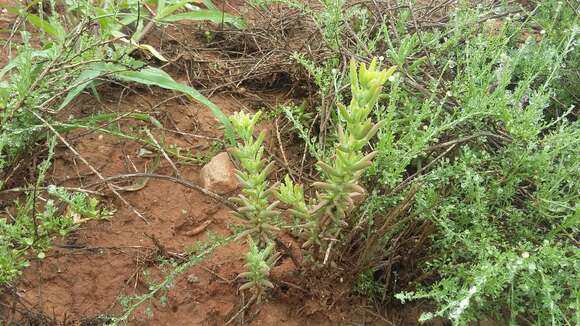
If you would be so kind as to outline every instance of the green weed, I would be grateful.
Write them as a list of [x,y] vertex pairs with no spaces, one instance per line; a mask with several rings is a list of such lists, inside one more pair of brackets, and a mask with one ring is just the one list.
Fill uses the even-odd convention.
[[[308,72],[319,89],[321,105],[314,108],[315,117],[328,118],[317,133],[303,123],[290,107],[283,111],[313,157],[326,162],[334,153],[324,147],[333,137],[319,137],[326,132],[332,134],[345,119],[339,115],[328,114],[327,107],[347,96],[340,91],[348,80],[341,74],[339,54],[349,53],[363,58],[383,57],[383,64],[399,66],[371,112],[372,117],[384,123],[372,145],[377,154],[360,181],[369,191],[368,198],[360,209],[348,212],[349,225],[338,224],[345,233],[341,256],[345,264],[357,271],[356,291],[380,301],[396,296],[401,300],[428,299],[437,305],[436,310],[423,314],[422,321],[441,316],[461,325],[488,318],[507,324],[570,325],[578,323],[578,256],[576,235],[578,231],[578,158],[579,153],[577,111],[578,100],[579,18],[577,5],[564,1],[531,2],[529,8],[509,3],[470,5],[460,2],[447,14],[443,24],[422,27],[416,16],[426,8],[409,1],[396,10],[370,14],[368,6],[355,4],[347,8],[339,1],[321,2],[321,6],[300,5],[292,1],[280,1],[316,22],[329,51],[328,62],[299,52],[293,56]],[[290,214],[302,217],[312,214],[301,186],[285,178],[278,198],[291,206]],[[323,237],[329,241],[341,241],[331,232]],[[406,259],[415,263],[404,266]],[[261,1],[264,7],[273,2]]]
[[[143,294],[134,296],[124,296],[120,298],[120,302],[124,308],[123,313],[118,316],[112,317],[108,317],[107,325],[117,325],[126,323],[135,311],[144,304],[150,304],[154,300],[156,295],[161,294],[161,304],[165,304],[167,300],[166,294],[173,286],[177,277],[202,261],[217,248],[232,240],[232,238],[224,238],[217,236],[209,236],[207,241],[197,242],[196,245],[188,250],[188,259],[183,263],[169,268],[169,272],[167,276],[158,283],[150,279],[149,291]],[[149,305],[145,308],[145,312],[150,319],[152,316],[152,307]]]
[[[41,259],[45,258],[45,253],[49,248],[53,238],[66,235],[72,231],[84,220],[106,218],[110,213],[97,207],[99,202],[94,198],[90,198],[85,193],[71,193],[62,188],[51,186],[48,193],[53,197],[40,204],[41,198],[37,188],[42,184],[52,159],[55,142],[52,137],[49,146],[48,157],[38,166],[37,173],[36,185],[26,196],[24,202],[16,201],[14,215],[7,213],[0,218],[0,253],[0,284],[12,283],[24,267],[28,266],[32,254]],[[64,210],[58,207],[60,203],[66,204]]]
[[[428,253],[431,257],[422,266],[424,274],[435,276],[435,282],[404,284],[398,286],[416,289],[396,296],[406,302],[410,299],[428,299],[439,304],[437,309],[422,316],[423,321],[440,315],[458,324],[489,318],[511,324],[519,324],[526,320],[534,324],[577,324],[578,269],[576,245],[571,237],[578,229],[578,165],[573,158],[579,156],[578,126],[571,108],[576,104],[566,95],[556,99],[560,82],[568,84],[566,94],[571,88],[567,67],[577,61],[577,52],[573,45],[578,39],[578,18],[569,16],[572,8],[558,7],[554,1],[540,4],[533,20],[506,19],[494,30],[478,21],[488,14],[488,8],[457,8],[444,29],[417,33],[399,30],[400,40],[386,39],[388,60],[400,65],[401,77],[421,74],[430,69],[427,61],[413,58],[414,52],[429,53],[431,64],[440,71],[427,85],[430,93],[413,93],[406,78],[393,79],[384,108],[376,111],[377,116],[388,121],[379,133],[376,149],[379,153],[367,174],[367,183],[374,185],[359,222],[367,225],[365,232],[359,234],[369,245],[360,254],[371,266],[363,275],[392,259],[388,252],[395,249],[401,233],[414,234],[407,228],[430,222],[437,227],[437,233],[430,235]],[[414,198],[407,214],[397,219],[381,218],[395,215],[400,207],[407,207],[408,194]],[[542,40],[528,36],[531,27],[536,28],[536,19],[542,22]],[[563,21],[551,20],[546,17],[563,17]],[[380,291],[366,290],[372,296],[389,288]],[[391,275],[390,280],[406,275]]]

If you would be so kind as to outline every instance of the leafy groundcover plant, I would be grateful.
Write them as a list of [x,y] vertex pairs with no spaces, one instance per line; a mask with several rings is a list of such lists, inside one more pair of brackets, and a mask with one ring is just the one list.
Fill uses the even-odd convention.
[[[436,309],[422,315],[424,321],[440,315],[461,326],[477,320],[492,319],[500,324],[523,325],[577,325],[580,321],[580,252],[578,246],[580,175],[580,127],[577,121],[577,100],[570,97],[570,91],[577,88],[577,70],[571,71],[571,66],[578,67],[579,18],[572,7],[563,2],[537,1],[535,11],[525,11],[529,20],[516,13],[496,23],[481,21],[492,10],[508,10],[501,6],[492,8],[460,6],[451,13],[447,24],[442,30],[404,31],[399,44],[393,38],[390,53],[429,53],[431,64],[447,76],[428,95],[411,92],[405,79],[395,79],[389,91],[389,110],[385,113],[388,124],[378,133],[377,156],[367,175],[369,182],[378,183],[362,210],[364,215],[376,218],[393,211],[409,193],[415,191],[413,205],[382,240],[384,259],[380,259],[365,275],[373,275],[392,259],[388,252],[415,230],[434,230],[408,239],[414,243],[425,244],[423,257],[417,254],[421,276],[416,283],[398,285],[408,290],[396,296],[403,301],[426,299],[436,304]],[[377,283],[379,298],[391,297],[384,282],[406,276],[390,272]],[[422,70],[407,55],[403,69],[411,75],[420,74]],[[411,182],[406,181],[408,169],[421,172]],[[373,226],[369,224],[367,233],[373,235]]]

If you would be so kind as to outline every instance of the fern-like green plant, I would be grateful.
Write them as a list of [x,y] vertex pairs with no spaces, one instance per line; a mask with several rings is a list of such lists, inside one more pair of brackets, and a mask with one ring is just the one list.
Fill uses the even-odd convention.
[[71,217],[77,223],[84,220],[91,219],[99,219],[106,218],[112,215],[113,212],[98,208],[99,200],[93,197],[89,197],[85,193],[79,192],[70,192],[61,187],[52,185],[48,187],[48,193],[52,195],[68,205],[67,212],[67,217]]

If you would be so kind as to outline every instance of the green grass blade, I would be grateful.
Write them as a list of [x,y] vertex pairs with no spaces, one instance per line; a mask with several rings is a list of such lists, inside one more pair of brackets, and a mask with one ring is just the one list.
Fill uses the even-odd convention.
[[195,89],[177,82],[169,75],[167,73],[160,69],[152,67],[148,67],[137,71],[124,71],[116,73],[115,77],[125,81],[130,81],[148,85],[152,85],[180,92],[188,95],[196,101],[207,106],[218,120],[224,125],[226,138],[230,141],[234,141],[233,128],[229,120],[219,108]]
[[196,90],[186,85],[176,82],[169,74],[158,68],[150,67],[146,67],[138,71],[128,70],[124,67],[117,65],[101,63],[97,63],[92,65],[79,76],[75,83],[81,83],[68,93],[59,109],[61,109],[67,105],[83,90],[89,85],[92,80],[102,74],[108,73],[120,80],[155,86],[184,93],[196,101],[208,107],[216,118],[225,126],[225,136],[230,142],[234,142],[234,137],[233,128],[227,116],[213,103]]
[[0,70],[0,80],[3,78],[6,73],[16,67],[16,60],[13,60],[8,63],[1,69]]
[[184,13],[180,13],[165,17],[160,20],[163,22],[170,23],[184,20],[203,21],[210,21],[217,24],[222,23],[228,23],[233,25],[239,28],[243,28],[245,25],[243,21],[238,17],[228,14],[218,10],[201,10],[197,11],[193,11]]
[[217,7],[215,6],[211,0],[203,0],[204,5],[209,9],[212,10],[217,10]]
[[78,85],[70,91],[67,94],[65,98],[62,103],[58,109],[59,111],[65,107],[75,98],[97,77],[103,73],[97,70],[90,69],[82,72],[79,76],[73,83],[73,85]]
[[163,10],[158,9],[158,14],[156,18],[159,21],[163,20],[163,18],[168,16],[172,14],[176,11],[183,8],[183,7],[191,2],[191,0],[184,0],[186,1],[181,1],[165,7],[164,6]]

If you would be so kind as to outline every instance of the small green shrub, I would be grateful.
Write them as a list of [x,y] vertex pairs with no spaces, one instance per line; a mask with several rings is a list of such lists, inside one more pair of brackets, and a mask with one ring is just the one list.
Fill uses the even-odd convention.
[[[318,87],[321,105],[310,108],[321,118],[320,131],[310,132],[288,107],[284,113],[304,142],[309,154],[318,160],[325,180],[317,185],[318,194],[311,200],[305,198],[303,187],[286,177],[276,196],[289,207],[295,221],[306,220],[306,228],[297,221],[291,229],[305,233],[312,243],[319,243],[318,258],[324,257],[331,242],[340,242],[338,233],[348,230],[346,250],[341,256],[357,273],[355,290],[377,301],[388,300],[403,289],[397,296],[407,302],[412,299],[427,299],[436,304],[434,311],[424,313],[423,320],[441,316],[461,325],[488,318],[507,324],[578,325],[579,270],[577,240],[579,222],[578,193],[579,152],[577,112],[580,21],[577,4],[567,1],[538,1],[525,4],[501,2],[481,3],[477,7],[459,1],[437,25],[421,26],[425,8],[410,1],[399,8],[369,15],[366,3],[347,6],[341,1],[301,6],[288,0],[282,2],[300,11],[316,23],[330,53],[325,61],[305,53],[292,55],[308,72]],[[365,185],[370,195],[359,210],[346,210],[331,205],[329,218],[315,217],[325,198],[341,199],[340,204],[348,206],[333,174],[338,155],[323,142],[332,143],[334,133],[345,120],[340,111],[328,115],[328,103],[346,96],[339,91],[348,80],[341,73],[339,58],[346,52],[363,57],[384,57],[384,64],[397,65],[399,72],[391,76],[389,85],[371,112],[371,117],[384,123],[372,145],[377,154],[356,184]],[[342,131],[335,135],[340,144]]]
[[[48,192],[58,200],[48,199],[42,206],[42,210],[35,206],[35,195],[31,193],[26,198],[25,203],[16,202],[16,213],[12,219],[6,218],[0,218],[0,232],[3,236],[0,239],[0,284],[10,283],[19,275],[22,268],[28,266],[28,252],[36,253],[38,258],[43,258],[51,243],[52,239],[58,236],[65,236],[75,229],[81,222],[92,219],[99,219],[108,217],[110,213],[97,207],[98,199],[88,197],[85,193],[73,193],[55,187],[54,191]],[[58,209],[57,204],[60,200],[66,204],[65,213]]]
[[[578,230],[578,182],[579,128],[569,96],[571,76],[567,74],[569,65],[577,65],[578,17],[570,16],[572,8],[549,1],[540,3],[530,20],[509,17],[497,25],[479,22],[492,10],[505,10],[501,7],[458,8],[453,11],[446,26],[439,30],[412,32],[405,30],[398,40],[388,38],[387,60],[401,64],[400,71],[417,80],[426,70],[434,74],[426,62],[413,58],[413,53],[429,53],[429,59],[442,78],[424,84],[430,93],[412,91],[413,85],[401,77],[392,81],[385,107],[376,111],[377,116],[388,121],[378,134],[376,148],[379,153],[366,174],[366,183],[374,186],[358,220],[366,226],[356,244],[374,241],[383,228],[387,230],[373,247],[372,257],[363,257],[372,266],[361,273],[358,289],[376,297],[378,291],[369,291],[369,273],[380,271],[378,281],[400,283],[383,285],[382,298],[388,298],[396,293],[385,293],[392,288],[408,289],[396,296],[406,302],[412,299],[427,299],[437,304],[437,308],[422,315],[422,321],[442,316],[459,325],[488,318],[507,324],[569,325],[578,323],[578,281],[580,268],[575,234]],[[401,274],[402,263],[396,261],[396,255],[403,255],[414,252],[410,258],[422,261],[419,274],[430,281],[400,284],[407,276]],[[385,217],[393,216],[410,194],[413,199],[404,214],[390,221]],[[423,227],[436,230],[424,234],[415,232]],[[413,243],[430,245],[415,250]],[[566,94],[560,87],[561,83],[566,84]]]

